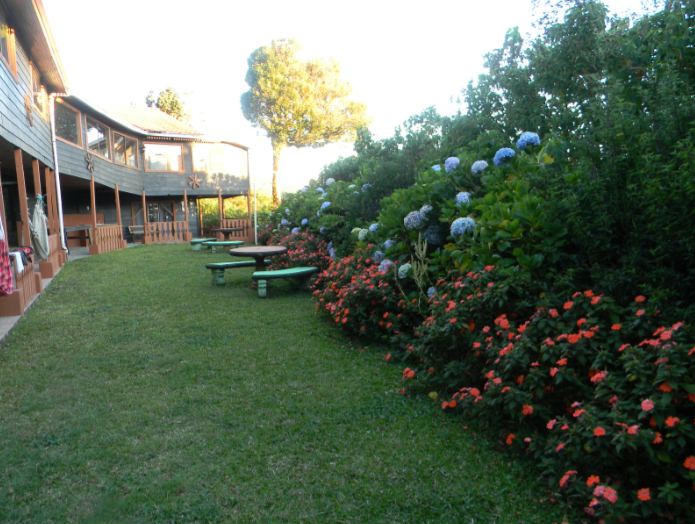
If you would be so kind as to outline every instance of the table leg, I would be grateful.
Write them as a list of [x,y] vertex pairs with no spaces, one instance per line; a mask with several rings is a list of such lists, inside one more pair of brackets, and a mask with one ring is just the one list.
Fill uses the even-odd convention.
[[264,260],[265,256],[260,256],[262,257],[254,257],[255,263],[256,263],[255,267],[255,271],[266,271],[266,266]]

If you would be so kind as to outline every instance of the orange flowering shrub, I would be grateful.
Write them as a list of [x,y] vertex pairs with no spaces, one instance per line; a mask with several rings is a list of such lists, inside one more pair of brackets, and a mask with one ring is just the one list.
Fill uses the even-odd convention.
[[412,389],[448,391],[443,401],[456,400],[456,409],[497,425],[509,449],[532,455],[555,489],[584,506],[586,513],[607,522],[617,519],[630,522],[689,521],[695,509],[695,338],[684,322],[666,323],[643,296],[623,307],[608,297],[586,290],[568,297],[544,293],[527,274],[511,269],[488,269],[463,275],[450,274],[430,300],[430,314],[417,330],[413,341],[403,334],[414,376],[406,381]]
[[386,339],[400,334],[404,331],[411,331],[413,326],[421,323],[423,318],[416,306],[418,301],[417,294],[408,287],[413,285],[411,279],[399,282],[400,287],[396,285],[396,272],[392,267],[386,271],[379,271],[379,264],[372,258],[370,246],[364,249],[358,249],[354,254],[347,257],[333,259],[328,268],[318,274],[315,280],[314,293],[317,312],[329,316],[331,320],[350,333],[373,338]]
[[287,247],[288,251],[282,255],[271,258],[270,270],[287,269],[285,268],[308,266],[318,267],[320,271],[325,270],[330,265],[331,259],[329,255],[328,245],[320,235],[305,231],[300,233],[287,235],[281,233],[275,234],[271,234],[267,240],[267,244]]

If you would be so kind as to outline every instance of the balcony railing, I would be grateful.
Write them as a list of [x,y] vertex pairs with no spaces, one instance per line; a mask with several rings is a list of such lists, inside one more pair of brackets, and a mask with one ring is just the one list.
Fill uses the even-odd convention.
[[192,238],[187,221],[180,221],[178,222],[150,222],[144,225],[144,234],[143,243],[147,244],[156,243],[181,243],[190,241]]
[[110,225],[98,225],[94,237],[94,242],[98,247],[99,253],[104,253],[112,251],[119,250],[124,248],[123,235],[123,228],[115,223]]

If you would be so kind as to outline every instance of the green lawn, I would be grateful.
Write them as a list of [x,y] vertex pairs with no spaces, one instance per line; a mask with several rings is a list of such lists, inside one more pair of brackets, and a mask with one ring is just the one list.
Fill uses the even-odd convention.
[[316,318],[310,294],[296,292],[289,283],[275,283],[267,300],[260,300],[249,286],[252,267],[227,272],[227,286],[213,287],[204,263],[229,260],[229,255],[191,251],[188,245],[145,246],[68,263],[38,302],[7,338],[0,350],[0,522],[145,522],[494,523],[549,523],[562,521],[562,512],[552,505],[535,501],[547,496],[546,487],[432,403],[405,398],[399,393],[401,368],[384,362],[384,352],[352,345],[333,326]]

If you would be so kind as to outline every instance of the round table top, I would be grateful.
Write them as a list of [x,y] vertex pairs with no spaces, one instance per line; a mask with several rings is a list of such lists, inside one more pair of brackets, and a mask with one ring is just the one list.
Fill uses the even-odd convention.
[[249,256],[253,257],[260,256],[271,256],[283,254],[287,251],[287,247],[283,246],[252,246],[250,247],[234,248],[229,251],[230,255],[235,256]]

